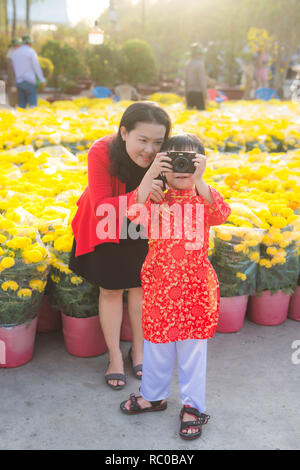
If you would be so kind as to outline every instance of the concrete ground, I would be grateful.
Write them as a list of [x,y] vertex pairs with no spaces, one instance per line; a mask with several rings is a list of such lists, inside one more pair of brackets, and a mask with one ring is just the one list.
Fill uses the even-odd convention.
[[[198,450],[247,450],[300,449],[300,421],[299,404],[300,376],[300,346],[294,349],[300,339],[300,323],[289,319],[284,323],[275,327],[258,325],[246,320],[240,332],[228,334],[217,333],[208,343],[207,400],[207,411],[211,416],[209,423],[203,427],[202,438],[190,442],[184,441],[178,436],[180,402],[176,371],[174,375],[167,410],[159,413],[148,413],[143,415],[125,416],[119,410],[119,403],[128,397],[130,392],[137,392],[140,382],[132,376],[127,358],[124,365],[128,374],[126,388],[121,391],[113,391],[105,384],[103,376],[108,361],[107,354],[91,358],[81,358],[73,356],[66,352],[62,332],[41,333],[37,335],[33,359],[25,365],[14,369],[0,369],[1,410],[0,429],[0,450],[52,450],[56,449],[69,450],[175,450],[179,451]],[[122,341],[122,350],[126,358],[130,344]]]

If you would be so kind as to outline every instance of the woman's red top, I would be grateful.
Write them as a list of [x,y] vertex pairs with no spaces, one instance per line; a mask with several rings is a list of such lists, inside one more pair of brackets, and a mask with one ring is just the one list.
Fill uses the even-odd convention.
[[119,219],[119,206],[120,200],[119,196],[126,195],[127,201],[133,192],[125,194],[126,190],[126,184],[120,181],[116,176],[112,176],[109,171],[110,163],[108,146],[114,136],[110,135],[98,140],[93,144],[88,153],[88,185],[83,193],[77,202],[78,209],[71,224],[76,243],[76,251],[75,255],[79,256],[94,251],[95,246],[107,242],[119,243],[119,233],[117,229],[114,237],[108,237],[104,239],[100,239],[97,235],[97,226],[103,217],[108,215],[96,216],[97,208],[102,204],[110,204],[115,208],[116,220],[116,226],[118,229]]

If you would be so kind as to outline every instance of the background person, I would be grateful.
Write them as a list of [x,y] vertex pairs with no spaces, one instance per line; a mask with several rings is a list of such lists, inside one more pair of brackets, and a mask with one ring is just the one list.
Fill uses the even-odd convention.
[[[142,293],[140,271],[148,251],[148,239],[131,240],[127,233],[127,220],[124,213],[122,228],[123,239],[117,234],[108,238],[99,239],[96,230],[101,217],[96,215],[97,209],[109,204],[115,208],[117,217],[120,205],[120,196],[128,198],[139,184],[170,132],[171,124],[168,114],[157,103],[145,102],[136,102],[127,108],[122,117],[117,134],[99,139],[92,146],[88,154],[88,185],[78,202],[78,209],[72,223],[74,242],[69,265],[72,270],[100,288],[99,305],[99,314],[100,322],[108,349],[109,363],[105,376],[106,383],[114,389],[123,388],[126,382],[122,354],[120,348],[120,334],[123,310],[123,297],[124,289],[128,289],[128,308],[133,340],[129,355],[137,378],[141,379],[142,369],[143,341],[141,321],[142,321]],[[156,201],[163,197],[162,181],[153,183],[152,196]],[[120,226],[118,217],[116,221],[116,227]]]
[[191,59],[187,63],[185,67],[185,91],[187,108],[191,109],[196,108],[199,110],[205,110],[206,105],[207,87],[207,82],[205,68],[204,63],[201,58],[201,51],[199,45],[195,42],[191,47]]
[[36,53],[32,48],[33,41],[27,34],[22,37],[22,44],[12,55],[12,61],[15,75],[18,94],[18,99],[19,107],[24,108],[28,105],[31,107],[36,107],[38,103],[37,82],[37,77],[41,83],[41,90],[44,89],[46,82]]
[[13,38],[6,55],[5,62],[6,69],[7,73],[7,80],[6,84],[7,88],[8,102],[11,107],[15,107],[18,103],[17,96],[17,91],[16,80],[12,60],[12,55],[19,47],[21,43],[18,38]]
[[266,48],[260,48],[257,55],[256,74],[256,82],[257,88],[267,88],[269,83],[269,55],[265,49]]

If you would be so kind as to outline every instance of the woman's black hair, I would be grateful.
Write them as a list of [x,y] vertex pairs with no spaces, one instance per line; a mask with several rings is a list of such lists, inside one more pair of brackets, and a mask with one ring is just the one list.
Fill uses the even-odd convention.
[[126,131],[129,132],[135,128],[136,124],[140,122],[147,123],[155,123],[166,127],[165,140],[169,137],[171,126],[171,121],[169,116],[165,110],[155,102],[145,101],[143,102],[136,102],[130,105],[125,111],[121,119],[117,135],[112,141],[109,147],[110,153],[110,173],[113,175],[118,177],[122,182],[127,183],[129,180],[130,174],[128,156],[125,143],[121,136],[121,127],[125,127]]
[[175,135],[166,140],[163,145],[161,151],[175,150],[176,151],[194,151],[200,154],[205,155],[205,150],[203,145],[199,138],[196,135],[188,133],[181,134]]

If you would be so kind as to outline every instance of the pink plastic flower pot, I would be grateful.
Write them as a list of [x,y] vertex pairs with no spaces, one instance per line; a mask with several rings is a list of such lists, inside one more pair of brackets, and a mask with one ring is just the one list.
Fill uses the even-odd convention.
[[103,354],[108,350],[100,324],[98,315],[87,318],[77,318],[66,315],[62,312],[63,332],[66,350],[72,355],[82,357],[88,357],[97,356]]
[[248,295],[241,295],[243,296],[225,297],[221,297],[220,302],[219,319],[216,331],[222,333],[227,333],[236,332],[240,330],[243,326],[247,305],[248,299]]
[[129,319],[128,308],[128,304],[124,302],[123,305],[123,318],[121,328],[120,339],[123,341],[132,341],[132,332],[130,323]]
[[25,323],[13,326],[0,326],[0,367],[5,368],[12,368],[24,365],[31,360],[33,356],[36,333],[38,318],[36,317],[32,320]]
[[288,307],[290,299],[290,295],[282,292],[280,289],[277,293],[271,295],[270,291],[265,291],[260,295],[254,295],[250,297],[248,313],[248,316],[251,321],[258,324],[269,326],[278,325],[282,323],[287,319]]
[[291,319],[298,321],[300,321],[300,286],[298,286],[296,290],[292,296],[291,297],[289,305],[288,313],[288,317]]
[[60,310],[54,308],[50,303],[48,296],[44,294],[43,298],[41,308],[39,312],[38,319],[37,332],[39,333],[55,331],[60,330],[62,326],[61,315]]

